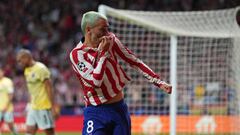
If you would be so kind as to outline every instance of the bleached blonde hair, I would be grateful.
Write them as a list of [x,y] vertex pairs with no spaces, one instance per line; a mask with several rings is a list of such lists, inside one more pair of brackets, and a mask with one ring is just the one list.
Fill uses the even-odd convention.
[[86,33],[86,26],[89,25],[91,27],[95,26],[96,22],[100,19],[108,20],[107,19],[107,17],[106,16],[94,11],[90,11],[85,13],[84,12],[81,23],[81,28],[84,36]]

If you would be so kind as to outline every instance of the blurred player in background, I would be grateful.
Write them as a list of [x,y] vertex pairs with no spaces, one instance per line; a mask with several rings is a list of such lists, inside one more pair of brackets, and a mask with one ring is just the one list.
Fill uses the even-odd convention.
[[42,63],[34,60],[31,54],[28,50],[23,49],[18,52],[17,57],[17,61],[24,69],[24,73],[27,84],[28,89],[30,96],[30,106],[27,113],[26,124],[27,128],[26,135],[35,135],[36,132],[38,128],[44,130],[47,135],[53,135],[55,134],[54,125],[54,118],[56,118],[58,114],[55,109],[54,104],[54,100],[52,86],[50,78],[50,72],[48,68]]
[[161,78],[132,53],[129,49],[124,46],[114,34],[108,31],[109,24],[106,17],[94,11],[90,11],[83,15],[81,27],[86,40],[80,43],[70,52],[70,59],[74,70],[80,81],[84,94],[86,106],[84,110],[84,118],[83,135],[87,135],[91,134],[96,135],[131,135],[131,124],[130,117],[127,106],[123,100],[124,96],[122,91],[124,87],[130,80],[126,73],[118,63],[118,58],[120,58],[146,77],[148,80],[161,89],[170,94],[172,89],[171,85],[159,79]]
[[5,122],[8,126],[11,131],[12,131],[13,135],[17,135],[17,133],[16,129],[14,125],[13,105],[12,101],[13,99],[13,95],[14,89],[12,80],[9,78],[4,76],[4,72],[1,66],[0,67],[0,128],[2,124],[2,122]]

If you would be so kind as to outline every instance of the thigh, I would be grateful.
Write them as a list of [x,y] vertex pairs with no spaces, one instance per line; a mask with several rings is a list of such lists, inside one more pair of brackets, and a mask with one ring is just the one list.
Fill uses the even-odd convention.
[[91,118],[91,119],[84,120],[84,122],[82,134],[85,135],[93,134],[94,135],[108,135],[104,132],[106,132],[105,129],[106,131],[105,126],[106,125],[99,120],[95,118]]
[[31,135],[35,135],[36,132],[38,128],[37,125],[35,117],[36,113],[34,110],[29,109],[27,112],[26,123],[26,133]]
[[113,135],[131,135],[131,128],[127,125],[121,124],[119,124],[114,127]]
[[97,130],[92,134],[95,135],[109,135],[111,134],[107,133],[104,131],[100,129],[98,130]]
[[130,115],[128,111],[128,108],[126,104],[124,104],[124,105],[116,110],[115,124],[113,132],[113,135],[131,135],[131,122]]
[[35,118],[36,116],[37,121],[36,121],[38,128],[44,130],[49,129],[53,129],[54,127],[54,122],[52,114],[50,110],[37,110],[36,113]]
[[92,134],[93,135],[110,135],[112,134],[111,128],[109,128],[111,124],[109,123],[108,118],[105,117],[109,115],[103,110],[91,110],[85,109],[84,112],[84,116],[83,129],[82,134],[84,135],[88,135]]
[[0,110],[0,123],[3,119],[3,114]]
[[26,121],[26,125],[30,127],[35,127],[37,123],[36,121],[37,121],[35,117],[36,113],[35,111],[30,109],[30,110],[27,111]]

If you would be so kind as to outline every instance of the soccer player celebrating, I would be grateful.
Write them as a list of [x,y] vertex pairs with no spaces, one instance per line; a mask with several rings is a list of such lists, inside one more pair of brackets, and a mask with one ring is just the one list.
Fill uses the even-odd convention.
[[4,76],[4,72],[1,66],[0,69],[0,100],[1,98],[0,105],[0,125],[1,127],[2,120],[7,123],[8,126],[11,131],[12,131],[13,135],[17,135],[17,132],[14,126],[13,106],[13,104],[12,102],[14,89],[12,80],[9,78]]
[[27,84],[28,89],[30,96],[30,105],[29,109],[27,113],[26,123],[27,127],[26,130],[26,135],[35,135],[36,132],[38,128],[39,128],[45,131],[46,135],[53,135],[55,134],[54,125],[54,119],[57,115],[54,105],[54,100],[52,86],[50,79],[50,72],[49,70],[43,63],[35,61],[29,51],[25,49],[21,49],[17,54],[17,61],[24,69],[24,73]]
[[83,90],[86,106],[84,110],[84,118],[83,135],[87,135],[91,134],[96,135],[131,135],[131,126],[130,117],[127,106],[122,98],[124,98],[122,90],[125,85],[130,79],[122,68],[118,62],[119,57],[127,63],[148,79],[148,80],[161,89],[170,94],[172,89],[171,85],[161,80],[159,76],[154,72],[145,64],[132,53],[129,49],[124,46],[114,34],[108,31],[109,24],[106,17],[94,11],[91,11],[84,14],[82,20],[81,25],[82,31],[85,37],[85,41],[79,43],[70,53],[70,59],[72,63],[72,66],[79,80]]

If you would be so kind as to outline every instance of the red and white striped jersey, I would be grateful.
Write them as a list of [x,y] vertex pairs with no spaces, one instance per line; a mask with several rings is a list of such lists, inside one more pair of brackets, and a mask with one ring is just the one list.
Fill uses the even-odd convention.
[[146,65],[139,59],[127,48],[123,45],[115,35],[111,33],[114,38],[113,44],[112,45],[107,52],[100,51],[96,48],[92,48],[88,47],[80,42],[70,53],[70,59],[72,63],[72,66],[76,74],[80,81],[84,94],[84,98],[87,105],[92,105],[96,106],[104,103],[112,98],[122,91],[126,83],[130,81],[130,79],[122,68],[118,62],[118,58],[122,59],[132,67],[145,76],[148,80],[154,84],[159,87],[158,84],[161,81],[159,76],[155,73]]

